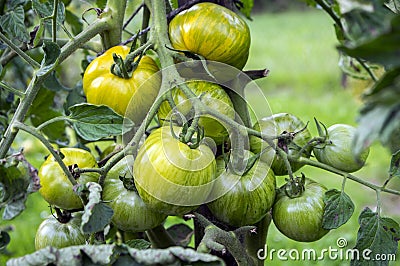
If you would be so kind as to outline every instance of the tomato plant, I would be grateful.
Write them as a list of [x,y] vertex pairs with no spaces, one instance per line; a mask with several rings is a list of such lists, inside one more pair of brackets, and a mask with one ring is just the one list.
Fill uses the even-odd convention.
[[[318,241],[329,232],[331,236],[358,211],[359,227],[349,223],[357,252],[370,251],[370,256],[383,255],[389,258],[397,253],[400,227],[396,220],[382,215],[388,213],[384,195],[400,196],[395,180],[400,176],[399,125],[399,83],[400,67],[398,39],[400,24],[398,1],[342,1],[308,0],[308,4],[318,7],[333,19],[343,74],[368,80],[370,87],[361,98],[356,128],[350,127],[327,102],[335,93],[327,92],[329,97],[315,94],[312,85],[305,96],[295,90],[283,101],[277,101],[273,106],[296,107],[300,99],[321,98],[321,108],[315,116],[323,114],[336,124],[325,130],[317,123],[318,135],[313,136],[309,125],[299,119],[313,114],[285,110],[259,120],[252,110],[269,108],[269,104],[257,98],[260,109],[250,103],[258,79],[267,77],[269,69],[244,69],[248,61],[270,52],[268,40],[282,38],[280,34],[263,37],[263,51],[251,46],[249,21],[253,5],[261,4],[251,0],[197,1],[125,0],[87,1],[33,1],[3,1],[0,5],[0,135],[0,206],[5,223],[0,225],[0,261],[12,265],[38,264],[43,265],[76,264],[102,264],[188,265],[197,264],[228,265],[265,265],[259,252],[266,246],[271,220],[281,233],[298,242]],[[27,207],[28,215],[20,219],[40,217],[36,201],[28,195],[38,192],[57,215],[46,218],[40,226],[27,227],[24,219],[24,232],[37,232],[36,238],[27,249],[15,249],[34,237],[27,233],[22,240],[12,230],[19,231],[18,217]],[[386,147],[392,156],[387,166],[389,174],[376,175],[372,178],[358,176],[364,166],[372,143]],[[369,189],[376,194],[376,209],[357,209],[351,198],[357,191],[348,187],[348,179],[361,188]],[[351,263],[355,265],[387,265],[390,259],[383,261],[354,258]],[[300,178],[294,175],[301,168],[308,176]],[[31,138],[36,140],[27,150],[23,149]],[[333,182],[331,176],[340,178],[341,186]],[[293,79],[291,69],[287,69],[287,79]],[[317,176],[307,170],[312,167],[318,170]],[[274,187],[284,179],[287,183],[279,188]],[[370,158],[370,165],[383,163]],[[310,45],[308,56],[315,56]],[[332,174],[329,179],[324,178],[327,172]]]
[[50,246],[57,248],[59,248],[77,245],[84,245],[86,242],[86,236],[82,232],[80,228],[81,222],[81,218],[82,214],[76,213],[73,217],[69,217],[67,221],[60,222],[55,216],[51,215],[49,216],[42,222],[37,230],[35,238],[35,246],[36,250],[38,250]]
[[181,142],[174,134],[174,132],[179,133],[181,129],[177,127],[164,126],[157,129],[151,133],[139,150],[133,166],[136,187],[143,201],[151,208],[157,211],[165,213],[169,215],[179,215],[184,214],[194,209],[199,205],[206,200],[212,188],[211,183],[215,176],[216,164],[213,152],[208,146],[199,143],[198,147],[192,148],[186,143]]
[[273,172],[267,164],[258,159],[254,161],[249,160],[249,166],[243,175],[236,174],[227,168],[223,156],[217,159],[217,176],[216,183],[213,187],[212,196],[219,197],[213,201],[207,204],[214,216],[220,220],[232,226],[240,226],[254,224],[258,222],[266,215],[272,206],[275,198],[275,189],[276,185],[275,176]]
[[[248,59],[250,44],[250,31],[245,21],[235,13],[228,9],[219,5],[212,3],[199,3],[179,14],[170,22],[169,29],[169,34],[172,44],[175,49],[186,50],[202,56],[206,59],[226,63],[242,70]],[[208,25],[206,29],[203,25]],[[217,16],[221,19],[216,20]]]
[[[202,81],[191,81],[186,84],[197,96],[201,96],[201,100],[209,107],[233,119],[235,116],[235,112],[233,108],[233,105],[228,95],[220,85]],[[212,138],[217,144],[221,144],[225,140],[229,138],[227,129],[216,119],[210,116],[201,116],[198,122],[199,126],[203,127],[205,136]],[[191,107],[190,100],[179,90],[176,88],[172,90],[172,96],[179,112],[185,115],[189,114]],[[160,106],[158,113],[158,118],[163,121],[174,120],[173,113],[171,112],[171,108],[167,101]]]
[[[73,186],[55,159],[51,154],[41,166],[38,173],[41,187],[39,192],[48,203],[62,209],[70,210],[82,208],[83,204],[80,198],[73,190]],[[63,161],[65,165],[73,167],[76,166],[82,168],[88,168],[97,167],[96,159],[86,150],[74,148],[60,148],[60,153],[64,156]],[[88,182],[96,182],[99,176],[95,173],[83,173],[77,178],[77,182],[81,184],[85,184]]]
[[324,135],[325,140],[323,142],[320,147],[316,146],[313,148],[313,152],[317,160],[332,166],[336,168],[350,173],[358,170],[362,168],[365,163],[369,153],[369,148],[365,149],[360,155],[357,159],[352,150],[352,142],[355,136],[356,128],[349,125],[343,124],[336,124],[329,127],[326,131],[326,135]]
[[[159,70],[154,60],[148,56],[143,56],[140,60],[135,69],[131,70],[132,74],[124,73],[119,76],[111,71],[112,67],[115,63],[113,58],[114,54],[124,59],[129,55],[130,48],[126,46],[116,46],[107,50],[101,55],[93,60],[87,67],[83,76],[83,90],[86,96],[88,103],[97,104],[103,104],[109,106],[121,115],[126,115],[137,124],[143,120],[151,105],[157,96],[160,88],[161,82],[160,77],[156,75]],[[128,62],[125,67],[128,68]]]
[[272,213],[273,221],[277,228],[286,236],[296,241],[309,242],[318,240],[325,235],[329,231],[322,227],[322,219],[324,212],[325,205],[324,200],[324,195],[327,190],[324,186],[310,179],[305,179],[305,181],[298,181],[305,183],[295,184],[302,187],[299,192],[295,193],[291,191],[293,184],[286,184],[278,191],[274,205],[272,209]]
[[113,224],[123,231],[140,232],[153,228],[161,224],[166,219],[166,215],[160,213],[150,209],[142,200],[137,193],[134,187],[132,174],[131,173],[133,165],[133,157],[125,157],[110,170],[105,180],[103,192],[103,200],[107,202],[114,212],[112,219]]
[[[264,134],[272,136],[276,136],[281,135],[275,141],[275,145],[282,149],[286,154],[308,157],[310,156],[311,147],[302,150],[311,139],[311,135],[305,124],[299,118],[294,115],[286,113],[279,113],[259,120],[255,125],[254,129],[263,133]],[[263,141],[258,138],[252,137],[251,140],[251,147],[254,152],[261,153],[261,159],[267,163],[271,164],[272,169],[276,175],[286,175],[288,172],[285,162],[281,157],[276,155],[274,148],[264,141]],[[290,166],[292,171],[296,171],[304,165],[297,162],[291,162]]]

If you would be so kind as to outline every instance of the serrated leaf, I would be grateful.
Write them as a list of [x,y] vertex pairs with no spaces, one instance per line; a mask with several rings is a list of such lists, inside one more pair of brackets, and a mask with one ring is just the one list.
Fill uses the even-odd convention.
[[400,0],[391,0],[389,1],[385,4],[389,9],[395,13],[400,13]]
[[68,119],[72,124],[77,133],[84,139],[90,141],[94,141],[106,137],[113,135],[120,135],[124,132],[123,128],[131,128],[133,125],[133,123],[116,113],[110,108],[104,105],[95,105],[84,103],[82,104],[78,104],[71,107],[69,109],[71,113]]
[[66,87],[62,84],[56,76],[55,72],[54,72],[47,76],[43,84],[43,86],[51,91],[56,91],[54,92],[61,91],[70,91],[70,89]]
[[350,198],[345,192],[340,191],[333,189],[326,192],[324,199],[325,207],[322,224],[323,228],[330,230],[331,229],[335,229],[346,223],[351,217],[354,211],[354,204]]
[[[49,1],[43,2],[43,3],[38,0],[32,0],[32,7],[35,12],[42,18],[47,18],[52,16],[54,7],[54,1]],[[59,24],[60,25],[64,23],[65,19],[65,7],[63,2],[59,0],[58,4],[57,15],[57,24]],[[47,21],[51,23],[51,19]]]
[[[114,244],[110,245],[105,244],[103,245],[89,245],[73,246],[60,249],[49,247],[40,250],[20,258],[13,258],[7,261],[7,266],[16,266],[23,265],[32,266],[47,265],[51,264],[61,266],[90,265],[90,263],[97,265],[114,265],[113,263],[122,258],[129,256],[132,260],[128,260],[129,265],[209,265],[222,266],[226,264],[219,258],[209,254],[199,253],[192,249],[185,249],[181,247],[172,247],[165,249],[151,249],[141,250],[130,248],[126,245],[118,246]],[[86,263],[82,264],[84,260]]]
[[131,248],[139,249],[140,250],[149,249],[151,247],[151,243],[143,239],[134,239],[126,241],[126,245],[127,245]]
[[10,10],[14,9],[15,8],[20,5],[22,5],[22,6],[26,4],[27,1],[28,3],[28,0],[10,0],[8,1],[7,2],[7,9]]
[[187,246],[190,242],[194,232],[193,231],[187,224],[180,223],[182,224],[175,224],[168,228],[167,231],[174,241],[174,243],[176,243],[183,247]]
[[399,177],[400,179],[400,150],[393,154],[393,155],[391,159],[390,170],[389,168],[389,173],[391,177]]
[[15,38],[23,42],[28,42],[29,40],[29,35],[27,29],[27,28],[24,23],[25,15],[25,14],[24,10],[22,6],[17,6],[16,8],[8,12],[4,15],[0,17],[0,25],[3,30],[9,35],[9,38],[13,39]]
[[60,54],[61,50],[57,43],[56,43],[49,41],[45,41],[43,44],[42,48],[43,48],[45,54],[42,62],[42,67],[52,67],[56,62]]
[[105,226],[109,224],[113,215],[113,210],[108,206],[102,202],[101,198],[101,194],[102,188],[98,183],[90,182],[86,184],[86,187],[89,192],[88,198],[88,202],[84,208],[84,212],[82,216],[81,230],[86,234],[89,234],[101,231],[105,228]]
[[368,255],[373,260],[367,260],[361,255],[358,260],[352,260],[350,265],[388,265],[390,261],[375,261],[376,255],[381,256],[387,256],[390,254],[396,254],[400,237],[400,228],[397,222],[390,218],[380,216],[376,213],[371,211],[369,208],[365,208],[359,216],[359,221],[360,227],[358,232],[356,245],[355,247],[359,252],[360,254],[367,249],[371,251]]

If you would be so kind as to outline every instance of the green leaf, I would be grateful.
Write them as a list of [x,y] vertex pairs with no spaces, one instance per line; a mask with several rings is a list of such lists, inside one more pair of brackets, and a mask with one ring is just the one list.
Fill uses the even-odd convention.
[[[345,46],[339,46],[338,49],[344,52],[349,56],[361,58],[368,61],[381,64],[389,68],[400,66],[400,48],[398,44],[400,41],[400,15],[396,15],[390,22],[390,27],[379,35],[373,38],[369,38],[360,42],[354,43],[350,43]],[[359,30],[362,32],[364,29]],[[372,31],[375,29],[371,29]]]
[[22,212],[25,208],[25,204],[27,197],[27,190],[30,183],[30,178],[26,171],[14,164],[9,165],[9,162],[4,165],[0,165],[0,209],[4,207],[3,220],[11,220]]
[[105,228],[105,226],[109,224],[113,215],[113,210],[108,206],[102,202],[101,198],[101,194],[102,188],[98,183],[90,182],[84,185],[89,192],[88,201],[84,208],[84,212],[82,216],[81,230],[86,234],[89,234],[101,231]]
[[73,34],[76,35],[80,33],[83,29],[83,24],[80,18],[70,11],[68,10],[66,10],[66,21],[71,28]]
[[107,0],[96,0],[96,6],[101,9],[104,9],[107,3]]
[[69,114],[69,108],[74,105],[86,102],[86,98],[82,87],[82,81],[80,80],[73,89],[69,92],[63,107],[66,113]]
[[7,8],[8,10],[12,10],[16,8],[18,6],[22,5],[22,6],[26,4],[29,1],[27,0],[11,0],[7,1]]
[[113,135],[120,135],[125,132],[124,128],[131,128],[133,125],[133,123],[116,113],[110,108],[104,105],[95,105],[84,103],[82,104],[78,104],[71,107],[69,109],[71,113],[68,119],[72,124],[77,133],[84,139],[90,141],[94,141],[106,137]]
[[194,249],[185,249],[181,247],[172,247],[165,249],[150,249],[142,250],[131,248],[125,245],[119,246],[112,244],[106,244],[102,245],[87,245],[73,246],[60,249],[52,247],[47,247],[25,256],[8,260],[7,266],[14,266],[24,265],[28,266],[55,265],[66,265],[70,266],[79,265],[88,265],[92,264],[99,265],[116,265],[115,263],[129,262],[129,265],[210,265],[221,266],[225,265],[221,259],[213,255],[196,252]]
[[[56,92],[48,90],[44,88],[41,88],[29,110],[28,115],[33,126],[38,126],[43,123],[55,117],[62,116],[61,112],[53,108],[54,103],[54,99],[56,96]],[[42,129],[42,133],[46,135],[51,142],[56,143],[61,143],[68,144],[68,138],[65,131],[66,123],[63,121],[58,121],[47,126]]]
[[133,240],[126,241],[126,245],[127,245],[131,248],[139,249],[140,250],[149,249],[151,247],[151,243],[143,239],[131,239]]
[[[388,265],[389,261],[376,261],[374,260],[377,256],[388,256],[394,254],[396,254],[398,246],[398,241],[400,238],[400,229],[397,222],[390,218],[378,216],[378,213],[372,212],[369,208],[365,208],[359,216],[359,221],[360,227],[358,232],[356,245],[355,247],[359,252],[360,255],[359,260],[352,260],[350,265]],[[363,252],[368,249],[372,252],[367,253],[370,260],[366,260],[366,258],[362,256]]]
[[354,10],[362,10],[368,12],[372,12],[374,11],[374,7],[372,1],[354,0],[337,0],[341,14],[344,14]]
[[254,0],[241,0],[242,5],[238,6],[241,8],[239,8],[240,12],[244,14],[247,18],[251,20],[251,12],[253,8],[254,4]]
[[400,13],[400,0],[389,0],[386,4],[386,5],[389,9],[395,13]]
[[29,35],[27,29],[27,28],[24,23],[25,15],[25,14],[24,10],[22,6],[17,6],[16,8],[8,12],[4,15],[0,17],[0,25],[3,30],[7,33],[10,39],[14,39],[15,38],[23,42],[28,42],[29,40]]
[[354,211],[354,204],[350,198],[345,192],[336,190],[337,189],[333,189],[326,192],[324,199],[325,207],[322,224],[323,228],[328,229],[335,229],[346,223],[351,217]]
[[70,89],[64,86],[59,80],[56,76],[55,72],[54,72],[47,76],[43,84],[43,86],[49,90],[57,92],[58,91],[70,91]]
[[181,223],[179,224],[175,224],[168,228],[167,231],[174,241],[177,244],[184,247],[188,245],[189,244],[194,233],[192,229],[186,224]]
[[[42,18],[47,18],[52,16],[54,7],[54,1],[47,1],[43,2],[43,3],[38,0],[32,0],[32,7],[35,12]],[[64,23],[65,19],[65,7],[63,2],[59,0],[58,4],[57,17],[57,24],[60,25]],[[50,23],[51,23],[51,19],[46,20]]]
[[390,166],[389,173],[391,177],[399,177],[400,179],[400,150],[396,152],[392,157]]

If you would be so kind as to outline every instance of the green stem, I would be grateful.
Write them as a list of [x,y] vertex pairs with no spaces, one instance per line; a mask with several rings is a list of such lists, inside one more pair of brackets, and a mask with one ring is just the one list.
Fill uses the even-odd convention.
[[50,152],[53,156],[54,158],[60,166],[62,170],[69,180],[73,186],[77,184],[77,182],[72,175],[68,168],[62,160],[62,159],[58,153],[56,152],[51,144],[36,128],[29,126],[17,121],[18,122],[14,122],[13,127],[13,128],[17,128],[26,132],[30,134],[35,137],[42,142],[42,143]]
[[52,40],[55,44],[57,40],[57,22],[58,6],[59,2],[58,0],[54,0],[54,6],[52,16]]
[[64,121],[68,119],[68,117],[64,116],[59,116],[48,120],[36,127],[37,130],[40,131],[45,127],[53,123],[61,121]]
[[32,58],[22,50],[10,40],[3,34],[0,31],[0,40],[2,41],[14,51],[23,59],[35,69],[39,69],[40,68],[40,64],[38,63]]
[[0,82],[0,87],[1,87],[10,92],[14,94],[20,98],[23,99],[25,95],[24,92],[22,92],[12,87],[1,81]]
[[340,20],[340,17],[337,16],[326,1],[324,0],[315,0],[316,3],[321,6],[324,11],[328,13],[338,26],[343,30],[343,27]]
[[341,191],[344,192],[347,179],[347,176],[344,176],[343,179],[342,184]]
[[123,23],[127,1],[128,0],[108,0],[107,5],[104,12],[110,12],[111,14],[110,24],[110,28],[104,32],[105,39],[107,40],[105,46],[106,49],[118,45],[120,42],[121,44]]
[[381,204],[382,206],[381,197],[381,190],[376,190],[377,204],[377,211],[376,211],[379,216],[380,216],[381,212]]
[[257,229],[256,233],[247,234],[245,240],[245,246],[248,253],[250,255],[257,266],[263,266],[264,264],[264,260],[259,259],[258,253],[260,249],[264,249],[266,244],[266,241],[268,233],[269,226],[271,222],[272,218],[270,214],[268,213],[261,221],[256,224],[255,225]]
[[[149,8],[145,5],[144,4],[143,9],[142,24],[141,28],[142,30],[146,29],[149,25],[150,16],[150,12]],[[146,43],[147,39],[147,32],[144,32],[140,37],[140,42],[142,45]]]
[[147,235],[151,243],[153,248],[162,248],[160,249],[167,248],[173,246],[177,245],[176,244],[164,227],[163,225],[160,225],[152,229],[146,231],[146,235]]
[[359,58],[355,58],[360,64],[367,72],[371,78],[374,82],[378,81],[378,79],[375,75],[371,69],[363,60]]
[[304,157],[301,157],[299,158],[294,159],[294,161],[312,166],[328,171],[347,178],[359,183],[376,191],[380,190],[379,191],[388,193],[400,196],[400,191],[398,191],[381,187],[369,182],[355,176],[346,172],[342,171],[330,166]]

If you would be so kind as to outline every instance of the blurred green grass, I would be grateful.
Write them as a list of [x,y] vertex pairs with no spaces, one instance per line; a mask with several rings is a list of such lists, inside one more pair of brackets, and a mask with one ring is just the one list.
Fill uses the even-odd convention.
[[[329,17],[321,11],[315,10],[304,12],[292,12],[272,14],[257,14],[249,24],[252,35],[251,53],[246,69],[255,69],[268,68],[270,72],[268,77],[256,82],[260,90],[247,90],[246,94],[258,116],[268,115],[271,109],[273,113],[288,112],[296,115],[304,121],[310,121],[309,129],[315,135],[316,131],[313,121],[314,116],[327,125],[338,123],[355,124],[358,109],[360,104],[349,89],[343,89],[340,84],[341,75],[338,65],[338,54],[335,48],[336,42],[334,29]],[[300,243],[290,240],[278,232],[274,225],[271,225],[267,244],[269,249],[273,248],[277,250],[281,248],[288,249],[294,248],[300,251],[307,248],[315,248],[319,250],[330,247],[337,248],[336,242],[338,238],[343,237],[348,241],[348,248],[354,246],[358,228],[357,216],[366,205],[375,209],[375,192],[349,180],[346,185],[346,191],[352,198],[356,206],[355,213],[349,222],[340,228],[331,232],[321,240],[311,243]],[[21,256],[34,251],[34,238],[35,232],[42,219],[49,214],[49,209],[38,193],[29,196],[27,204],[27,211],[12,221],[7,222],[1,221],[0,226],[13,225],[14,229],[10,234],[12,239],[8,249],[12,257]],[[384,149],[378,145],[373,145],[366,167],[354,174],[369,181],[381,184],[387,176],[390,154]],[[324,184],[329,188],[335,188],[340,189],[342,178],[311,167],[303,167],[298,173],[303,172],[309,177]],[[383,194],[383,213],[394,218],[399,222],[400,210],[394,201],[399,199]],[[328,259],[323,262],[303,261],[278,261],[275,254],[274,260],[269,264],[278,265],[307,265],[316,263],[326,265],[340,265],[340,261],[333,261]],[[34,166],[39,167],[44,155],[40,155],[32,158]],[[0,253],[0,265],[4,265],[8,257]],[[173,218],[168,221],[167,226],[182,220]],[[285,177],[278,177],[278,185],[283,183]],[[392,181],[391,186],[399,186],[399,181]],[[261,92],[265,95],[266,100],[259,96]],[[347,261],[342,262],[348,266]]]

